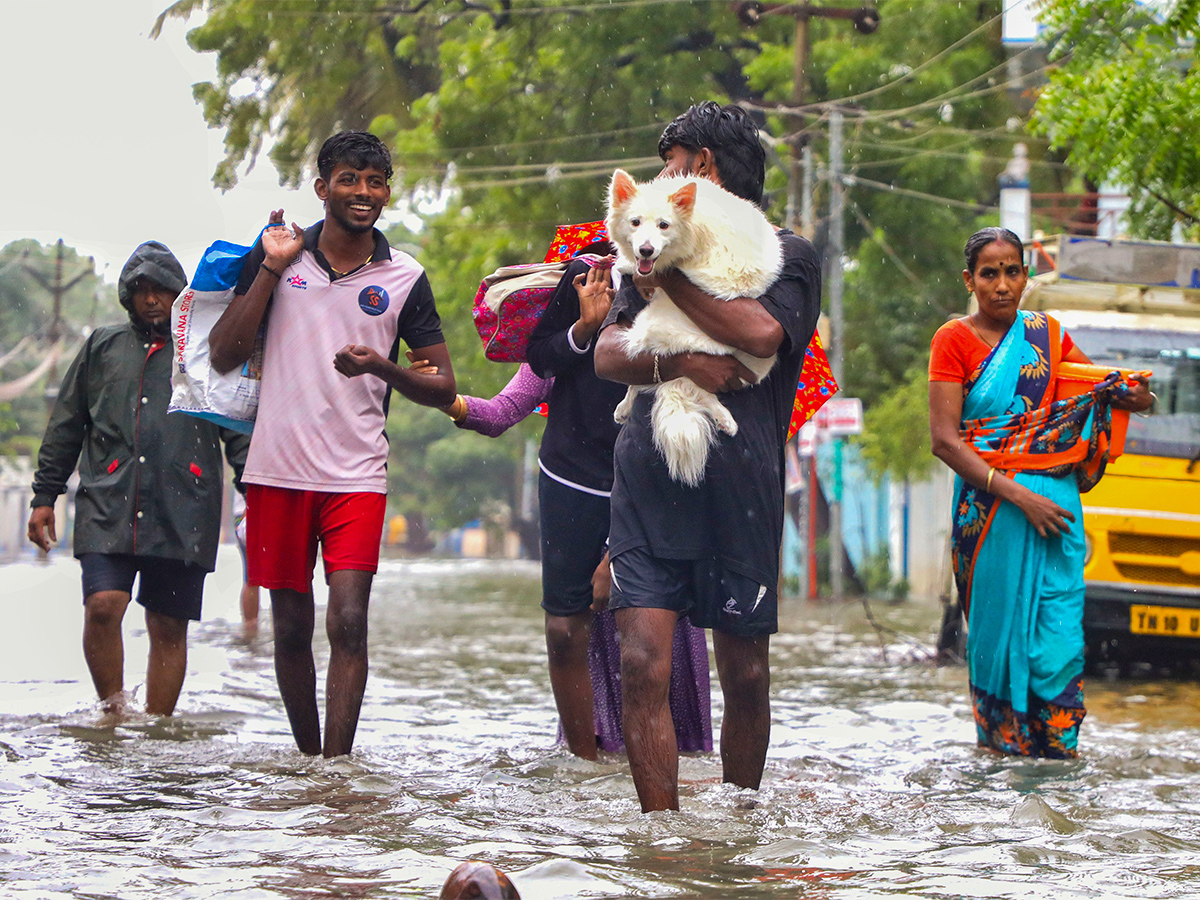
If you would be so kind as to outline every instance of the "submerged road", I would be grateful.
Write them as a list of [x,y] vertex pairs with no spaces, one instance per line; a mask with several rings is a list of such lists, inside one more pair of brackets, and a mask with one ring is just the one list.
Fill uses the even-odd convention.
[[[472,561],[384,561],[371,604],[371,676],[353,756],[331,762],[295,752],[274,681],[269,624],[254,641],[243,638],[236,608],[240,564],[233,547],[222,547],[218,571],[209,580],[204,621],[192,629],[189,671],[177,717],[106,725],[96,708],[79,644],[82,619],[78,567],[71,559],[0,567],[0,896],[7,898],[248,898],[434,898],[446,874],[462,859],[486,859],[510,873],[525,900],[586,897],[787,898],[1191,898],[1200,895],[1200,690],[1191,681],[1091,682],[1078,762],[1001,759],[976,749],[963,669],[937,670],[924,661],[939,615],[930,603],[876,608],[876,616],[904,637],[890,636],[885,659],[860,606],[786,606],[773,648],[773,734],[763,790],[755,794],[722,786],[716,753],[683,758],[681,813],[640,815],[624,757],[608,755],[595,764],[576,760],[554,744],[555,717],[546,676],[537,568],[527,563]],[[126,619],[127,686],[139,690],[147,651],[139,607]],[[318,639],[317,672],[324,674],[327,647]],[[714,724],[720,721],[720,691],[714,691]]]

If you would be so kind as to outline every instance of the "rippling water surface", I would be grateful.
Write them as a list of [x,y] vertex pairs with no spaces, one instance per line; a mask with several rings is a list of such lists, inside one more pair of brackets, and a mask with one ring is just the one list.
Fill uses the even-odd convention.
[[[892,629],[884,647],[858,606],[788,606],[773,644],[773,733],[763,790],[755,793],[723,786],[715,753],[681,760],[682,812],[641,816],[623,756],[578,762],[554,744],[555,717],[546,679],[536,567],[525,563],[396,561],[383,564],[372,602],[371,673],[354,755],[330,762],[295,753],[274,682],[269,631],[246,641],[237,620],[237,552],[223,547],[218,572],[209,579],[205,622],[193,627],[188,678],[177,717],[107,726],[96,710],[81,651],[78,569],[72,560],[0,568],[0,896],[29,898],[434,898],[449,869],[464,859],[489,860],[511,874],[525,900],[574,897],[771,898],[1167,898],[1200,896],[1200,692],[1191,681],[1090,682],[1083,760],[1068,762],[1004,760],[975,749],[962,669],[937,670],[925,661],[938,613],[931,604],[876,608],[876,617]],[[146,648],[139,609],[127,615],[127,686],[140,688]],[[326,662],[323,639],[317,643],[319,672]]]

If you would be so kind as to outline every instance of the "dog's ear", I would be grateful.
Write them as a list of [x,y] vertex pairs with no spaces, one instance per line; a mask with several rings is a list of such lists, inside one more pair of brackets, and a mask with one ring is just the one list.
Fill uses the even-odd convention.
[[609,206],[613,207],[625,204],[636,194],[637,188],[636,184],[630,175],[622,169],[617,169],[614,173],[609,189]]
[[694,208],[697,189],[696,183],[693,181],[684,185],[674,192],[668,199],[671,204],[682,214],[690,214]]

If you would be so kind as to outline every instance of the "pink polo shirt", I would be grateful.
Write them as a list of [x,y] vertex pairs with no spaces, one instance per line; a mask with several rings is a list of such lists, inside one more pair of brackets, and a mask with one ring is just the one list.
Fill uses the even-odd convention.
[[[409,255],[388,247],[380,234],[374,260],[352,274],[334,280],[314,255],[320,223],[305,233],[305,248],[300,257],[285,269],[275,289],[267,317],[259,409],[243,478],[244,482],[292,489],[345,493],[360,491],[386,493],[388,442],[385,432],[387,384],[372,374],[349,378],[334,370],[334,354],[348,344],[366,345],[396,361],[401,338],[412,350],[443,342],[433,297],[422,267]],[[258,267],[253,253],[247,264],[251,280]]]

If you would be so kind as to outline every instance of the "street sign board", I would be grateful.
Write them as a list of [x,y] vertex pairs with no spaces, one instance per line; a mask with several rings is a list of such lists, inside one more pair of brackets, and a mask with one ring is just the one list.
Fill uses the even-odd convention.
[[1005,5],[1002,16],[1002,41],[1005,46],[1020,46],[1034,44],[1045,29],[1040,19],[1037,0],[1014,0],[1016,1]]
[[798,452],[801,457],[810,457],[815,455],[818,438],[818,428],[815,420],[810,420],[800,427],[797,437],[797,446]]
[[835,397],[824,404],[818,412],[816,419],[818,427],[830,434],[843,436],[860,434],[863,429],[863,416],[862,403],[859,398]]

